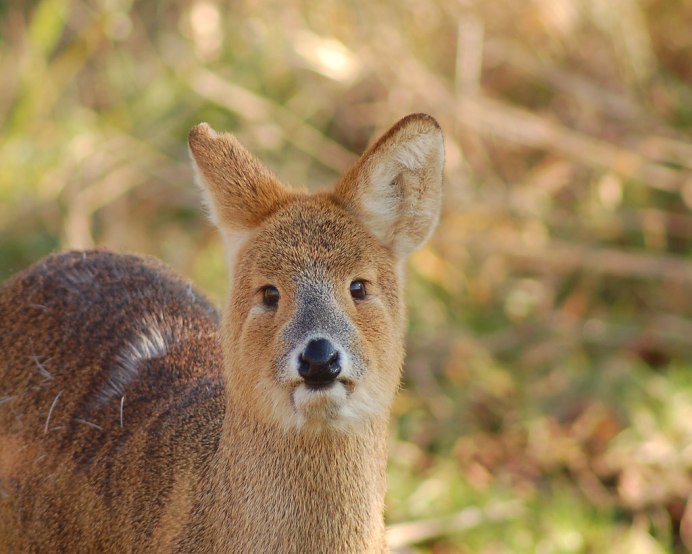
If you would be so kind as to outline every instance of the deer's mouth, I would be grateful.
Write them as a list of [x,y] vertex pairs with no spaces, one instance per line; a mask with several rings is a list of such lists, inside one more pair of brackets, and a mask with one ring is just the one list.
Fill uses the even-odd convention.
[[322,382],[307,382],[302,383],[307,390],[316,392],[323,391],[327,391],[342,384],[348,394],[350,394],[354,391],[355,387],[355,383],[348,379],[337,379],[336,381]]
[[324,383],[314,382],[316,383],[305,382],[304,384],[307,389],[313,391],[320,391],[327,390],[335,386],[335,382],[328,382]]

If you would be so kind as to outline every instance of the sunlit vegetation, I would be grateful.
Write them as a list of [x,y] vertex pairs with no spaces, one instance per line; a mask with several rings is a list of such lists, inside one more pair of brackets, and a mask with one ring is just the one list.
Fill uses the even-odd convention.
[[660,0],[405,0],[398,2],[284,1],[5,0],[0,3],[0,273],[2,279],[55,249],[99,247],[157,255],[188,276],[220,303],[226,283],[220,241],[200,211],[187,160],[186,133],[199,120],[233,132],[286,181],[315,189],[332,183],[376,134],[410,111],[433,113],[446,131],[447,166],[444,215],[434,241],[411,259],[408,292],[410,310],[409,355],[393,423],[387,520],[398,552],[678,554],[692,549],[692,7],[691,2]]

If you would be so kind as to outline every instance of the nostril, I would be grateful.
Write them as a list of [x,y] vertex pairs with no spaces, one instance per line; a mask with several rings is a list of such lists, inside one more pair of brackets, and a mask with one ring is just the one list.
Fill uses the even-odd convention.
[[313,365],[321,365],[328,364],[336,358],[338,354],[335,348],[328,339],[317,339],[310,341],[301,355],[301,359],[307,363]]
[[339,362],[339,354],[337,350],[329,340],[321,338],[309,341],[305,349],[299,356],[299,365],[298,370],[301,377],[309,384],[324,384],[333,382],[339,374],[341,370]]

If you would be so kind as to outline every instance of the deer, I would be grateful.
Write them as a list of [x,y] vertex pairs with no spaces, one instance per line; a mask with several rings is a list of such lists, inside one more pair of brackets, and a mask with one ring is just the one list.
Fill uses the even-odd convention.
[[384,518],[390,411],[402,376],[406,319],[403,295],[406,257],[428,240],[439,220],[444,159],[443,133],[433,116],[414,113],[400,120],[371,145],[330,189],[313,192],[284,184],[229,133],[218,133],[204,122],[191,129],[188,140],[193,170],[209,215],[221,236],[228,273],[228,292],[221,313],[187,281],[157,259],[101,249],[50,254],[6,281],[0,288],[0,552],[359,553],[387,553]]

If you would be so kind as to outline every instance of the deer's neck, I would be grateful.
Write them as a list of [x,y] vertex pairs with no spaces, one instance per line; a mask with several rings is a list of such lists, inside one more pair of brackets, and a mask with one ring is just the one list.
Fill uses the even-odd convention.
[[216,505],[213,512],[219,551],[244,552],[336,552],[350,553],[381,552],[385,550],[383,516],[386,474],[387,422],[374,423],[354,433],[332,431],[314,432],[286,431],[254,420],[251,416],[228,409],[215,470]]

